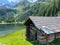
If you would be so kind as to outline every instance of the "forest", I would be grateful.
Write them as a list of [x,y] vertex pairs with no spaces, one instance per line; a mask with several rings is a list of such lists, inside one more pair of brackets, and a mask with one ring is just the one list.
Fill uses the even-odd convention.
[[26,1],[24,1],[20,3],[17,4],[19,5],[17,5],[12,8],[4,8],[0,9],[0,23],[4,22],[8,23],[17,22],[23,22],[30,16],[60,16],[60,0],[51,0],[53,1],[49,0],[48,1],[46,0],[42,0],[44,1],[41,0],[42,2],[38,2],[41,1],[39,0],[38,1],[34,3],[30,3]]

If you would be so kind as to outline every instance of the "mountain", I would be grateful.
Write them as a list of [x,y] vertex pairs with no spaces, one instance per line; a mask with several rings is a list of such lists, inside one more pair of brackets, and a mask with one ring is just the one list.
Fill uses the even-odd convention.
[[14,7],[19,4],[21,5],[25,5],[26,3],[30,3],[41,2],[50,2],[52,0],[0,0],[0,8],[6,7],[4,8],[10,8]]
[[[29,16],[34,15],[39,15],[35,13],[37,13],[37,11],[38,11],[46,9],[44,8],[48,6],[46,5],[49,5],[51,2],[51,0],[46,1],[48,0],[39,0],[33,3],[29,2],[26,0],[24,1],[23,1],[17,5],[14,9],[15,9],[19,12],[17,12],[18,16],[19,19],[17,20],[23,21],[24,20]],[[38,13],[40,13],[39,11]],[[23,20],[21,20],[21,19],[22,19]]]
[[[28,16],[34,16],[32,15],[36,16],[40,16],[44,14],[43,13],[48,6],[49,4],[50,6],[51,2],[50,0],[49,1],[45,0],[39,0],[35,2],[32,3],[26,0],[25,1],[24,0],[20,1],[16,6],[15,4],[14,8],[5,8],[1,9],[0,7],[0,14],[1,12],[0,17],[0,21],[12,22],[17,21],[17,22],[21,21],[25,21],[26,20]],[[7,4],[9,6],[3,5],[2,7],[6,6],[7,7],[12,6]]]
[[53,0],[39,0],[37,1],[44,2],[51,2]]
[[[42,16],[43,13],[42,13],[46,8],[47,6],[48,8],[49,3],[43,2],[45,3],[36,3],[28,10],[23,14],[20,16],[20,19],[25,20],[28,18],[26,17],[33,16]],[[24,16],[24,17],[23,18],[23,16]]]
[[0,3],[0,8],[6,8],[4,9],[8,8],[12,8],[14,6],[7,5],[9,4],[1,5]]
[[8,4],[0,3],[0,8],[13,8],[14,6]]
[[[54,0],[51,3],[46,3],[45,1],[44,3],[38,3],[34,5],[30,8],[31,9],[21,16],[20,18],[23,17],[23,18],[21,19],[26,20],[28,16],[48,16],[48,17],[54,16],[55,17],[55,16],[60,16],[60,0],[58,0],[56,1],[56,0]],[[23,17],[24,16],[24,17]]]

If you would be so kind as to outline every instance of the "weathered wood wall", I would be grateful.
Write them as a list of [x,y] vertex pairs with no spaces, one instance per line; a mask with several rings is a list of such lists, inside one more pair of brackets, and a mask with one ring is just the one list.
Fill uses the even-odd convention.
[[56,38],[60,38],[60,33],[57,33],[55,34]]
[[37,31],[34,26],[30,26],[30,37],[34,40],[38,40],[36,39],[37,33],[36,31]]
[[[34,26],[30,26],[30,38],[32,38],[33,40],[36,40],[36,36],[37,36],[37,40],[40,41],[41,43],[44,43],[44,44],[46,43],[46,34],[42,30],[39,31],[39,30],[37,30]],[[50,42],[54,40],[54,35],[50,35],[48,36],[48,42]],[[37,34],[37,35],[36,34]],[[36,35],[36,36],[35,35]],[[52,36],[52,37],[51,37]]]
[[26,35],[27,39],[30,38],[30,26],[26,26]]
[[48,36],[48,42],[52,42],[55,38],[54,34],[52,34]]
[[60,38],[60,33],[52,34],[48,35],[48,38],[47,35],[41,30],[37,30],[35,26],[31,25],[30,26],[26,26],[26,34],[27,38],[31,38],[31,39],[40,41],[42,44],[46,44],[47,40],[48,42],[52,42],[55,38],[56,36],[56,38]]
[[46,42],[46,38],[45,33],[41,32],[42,31],[37,31],[37,40],[40,41],[40,42],[45,44]]

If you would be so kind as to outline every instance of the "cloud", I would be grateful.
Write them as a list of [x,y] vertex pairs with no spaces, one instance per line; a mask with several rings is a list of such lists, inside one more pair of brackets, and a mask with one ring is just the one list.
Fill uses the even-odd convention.
[[[24,0],[6,0],[9,2],[17,3],[21,1],[26,1]],[[26,0],[32,3],[38,1],[36,0]]]
[[36,0],[27,0],[32,3],[38,1]]
[[15,3],[19,2],[19,0],[7,0],[10,2],[14,2]]

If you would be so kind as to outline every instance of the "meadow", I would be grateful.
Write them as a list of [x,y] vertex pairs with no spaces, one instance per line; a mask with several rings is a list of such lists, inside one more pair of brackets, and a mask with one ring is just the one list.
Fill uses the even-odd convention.
[[[32,43],[26,40],[25,31],[26,33],[25,29],[20,29],[22,30],[16,31],[14,32],[1,37],[0,38],[0,44],[5,45],[33,45],[34,42]],[[37,45],[37,43],[34,44]]]
[[[39,44],[41,43],[34,41],[29,40],[31,39],[27,40],[26,39],[26,35],[25,37],[26,32],[25,27],[23,28],[19,29],[21,30],[17,30],[15,31],[10,33],[3,36],[0,36],[0,45],[41,45],[43,44]],[[58,39],[54,40],[51,44],[50,42],[50,45],[60,45],[60,39]]]

